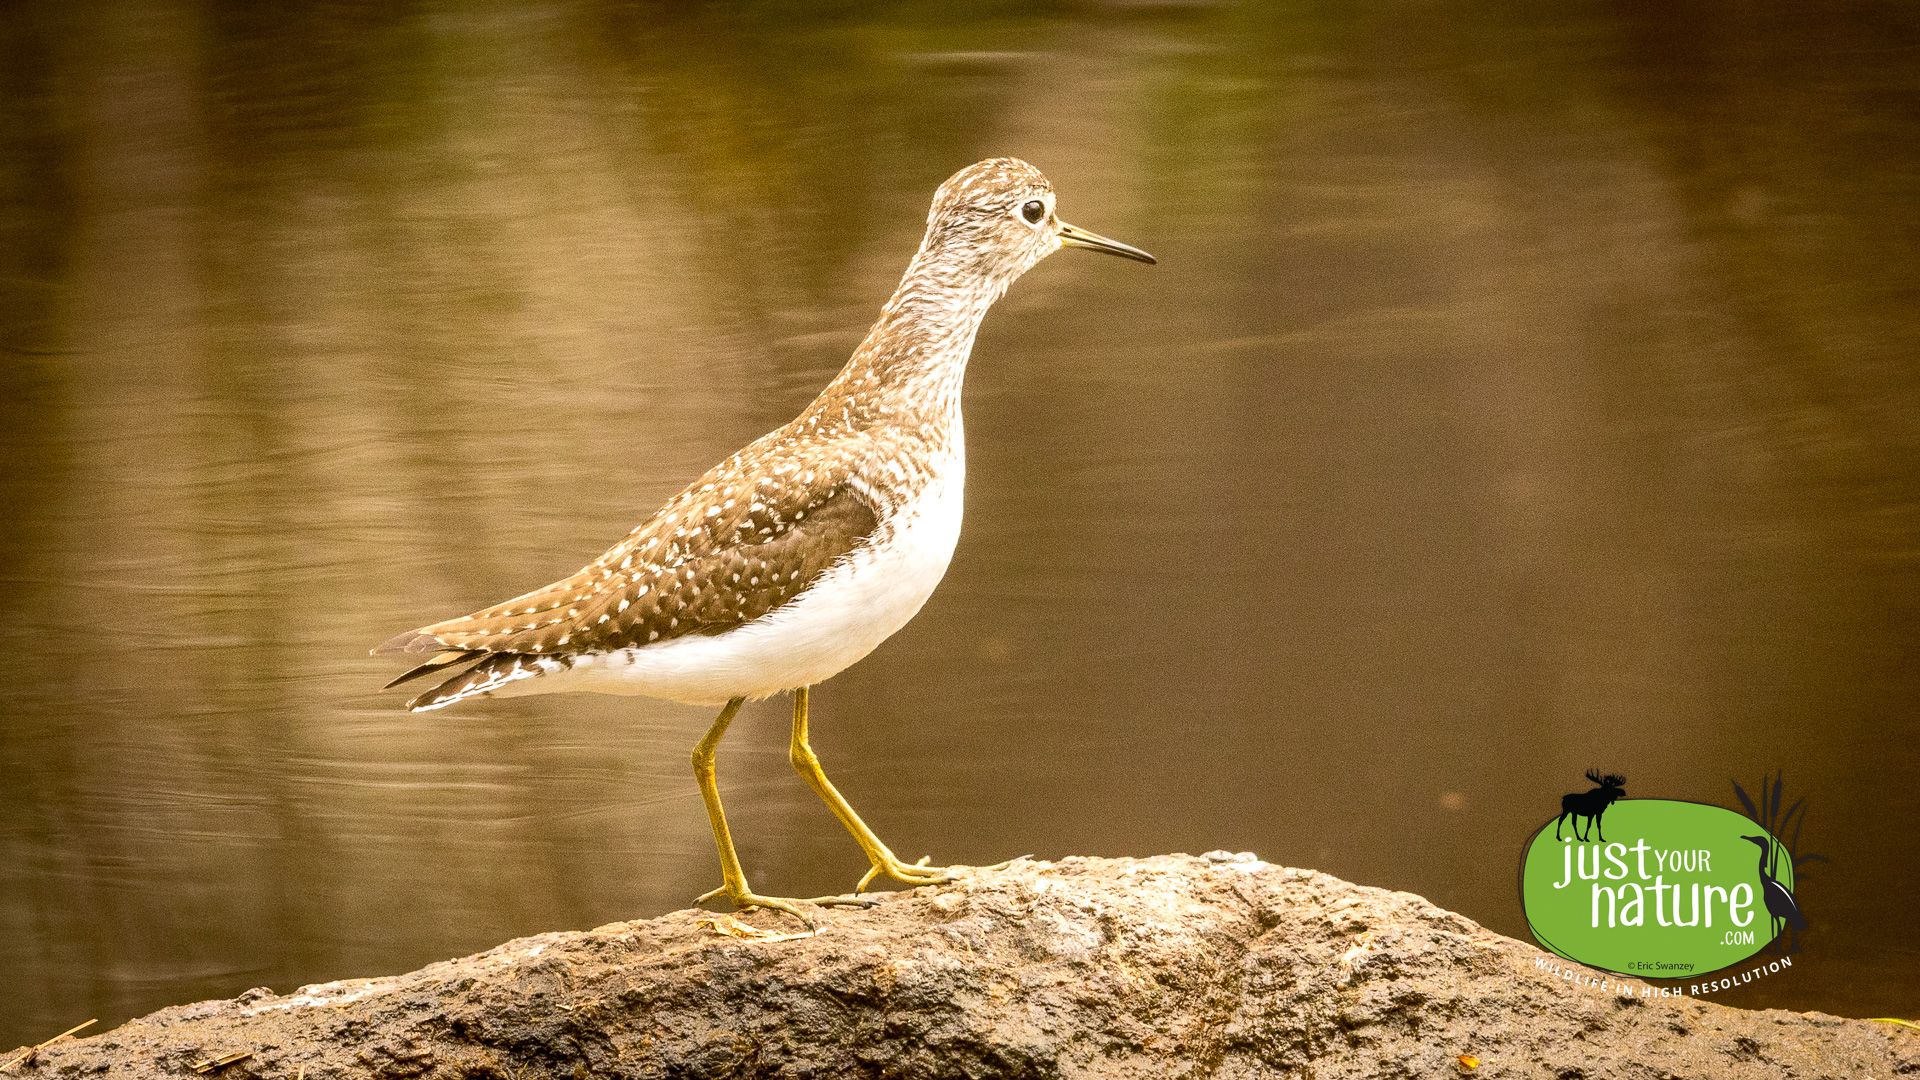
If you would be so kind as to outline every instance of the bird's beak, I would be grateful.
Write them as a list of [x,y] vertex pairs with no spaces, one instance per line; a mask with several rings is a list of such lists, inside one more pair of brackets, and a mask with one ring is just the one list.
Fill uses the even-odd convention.
[[1083,248],[1119,256],[1151,264],[1158,263],[1153,256],[1142,250],[1061,222],[1056,232],[1063,246]]

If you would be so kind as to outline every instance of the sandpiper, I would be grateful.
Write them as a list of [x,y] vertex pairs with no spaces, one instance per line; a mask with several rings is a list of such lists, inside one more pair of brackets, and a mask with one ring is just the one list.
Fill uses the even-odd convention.
[[1037,169],[1018,159],[994,158],[963,169],[937,189],[922,244],[875,325],[838,375],[793,421],[746,446],[696,480],[610,550],[570,577],[481,611],[398,635],[373,651],[432,655],[388,686],[465,664],[470,666],[407,704],[413,712],[440,708],[472,697],[591,691],[724,706],[692,758],[718,848],[724,884],[699,901],[723,895],[735,906],[772,908],[812,922],[791,900],[751,892],[731,840],[714,779],[715,748],[745,700],[794,692],[790,760],[857,840],[872,864],[851,895],[812,902],[849,904],[879,873],[916,886],[951,881],[950,868],[904,863],[868,828],[828,780],[808,743],[807,690],[864,657],[916,615],[947,569],[961,527],[964,466],[960,387],[974,338],[987,310],[1019,276],[1063,245],[1154,263],[1152,255],[1059,221],[1052,186]]

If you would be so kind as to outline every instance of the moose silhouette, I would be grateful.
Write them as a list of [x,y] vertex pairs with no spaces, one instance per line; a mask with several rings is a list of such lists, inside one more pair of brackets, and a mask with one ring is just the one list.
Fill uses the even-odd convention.
[[1556,840],[1561,839],[1560,826],[1571,816],[1577,841],[1586,842],[1589,836],[1581,834],[1580,824],[1583,817],[1589,824],[1589,831],[1597,834],[1600,842],[1605,843],[1601,823],[1602,815],[1612,803],[1623,797],[1625,777],[1615,774],[1601,775],[1596,768],[1586,772],[1585,777],[1598,786],[1590,791],[1566,794],[1562,800],[1562,814],[1555,821]]

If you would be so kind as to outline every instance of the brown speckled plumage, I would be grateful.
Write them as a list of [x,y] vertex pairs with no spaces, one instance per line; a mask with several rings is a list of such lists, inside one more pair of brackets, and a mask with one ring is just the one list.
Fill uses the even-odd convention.
[[[744,448],[694,482],[613,548],[570,577],[481,611],[400,634],[376,650],[434,656],[396,682],[471,660],[479,663],[409,703],[415,709],[430,708],[615,653],[625,654],[695,635],[723,635],[778,611],[806,593],[831,567],[866,546],[890,543],[893,520],[948,469],[962,469],[959,394],[968,354],[981,317],[1014,279],[1063,242],[1052,209],[1051,187],[1036,169],[1013,159],[993,159],[957,173],[937,192],[921,249],[872,330],[837,377],[795,420]],[[1045,220],[1019,218],[1037,200],[1044,200]]]
[[791,480],[766,468],[742,470],[738,454],[675,499],[615,547],[572,576],[485,610],[402,634],[383,646],[383,651],[424,652],[467,650],[544,654],[620,649],[696,633],[719,633],[771,611],[800,592],[835,558],[870,536],[878,521],[872,509],[848,487],[848,470],[815,460],[792,468],[801,474]]

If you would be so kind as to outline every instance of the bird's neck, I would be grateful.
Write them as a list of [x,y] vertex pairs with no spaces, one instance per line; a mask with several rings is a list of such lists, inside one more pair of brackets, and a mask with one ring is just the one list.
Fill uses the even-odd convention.
[[943,259],[937,250],[918,254],[880,316],[845,367],[815,403],[815,407],[848,408],[874,421],[911,425],[958,424],[961,386],[975,335],[989,307],[1004,294],[1011,280],[981,273],[955,259]]

